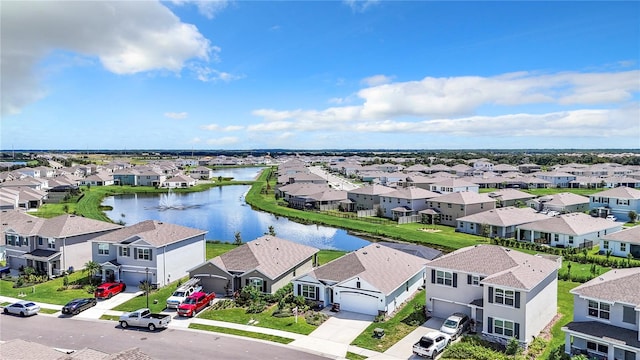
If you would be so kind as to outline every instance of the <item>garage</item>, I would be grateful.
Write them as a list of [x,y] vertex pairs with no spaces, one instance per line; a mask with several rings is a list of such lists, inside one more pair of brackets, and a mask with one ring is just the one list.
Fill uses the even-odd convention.
[[375,296],[354,292],[340,292],[340,310],[353,312],[377,316],[378,315],[379,305],[381,302],[379,298]]
[[197,274],[193,276],[201,280],[200,284],[201,284],[205,292],[214,292],[219,295],[227,296],[227,290],[226,288],[230,283],[228,279],[219,277],[213,275],[205,274]]
[[448,317],[452,314],[458,312],[466,314],[471,316],[471,308],[464,304],[459,304],[445,301],[437,299],[433,299],[432,317],[435,317],[444,319]]

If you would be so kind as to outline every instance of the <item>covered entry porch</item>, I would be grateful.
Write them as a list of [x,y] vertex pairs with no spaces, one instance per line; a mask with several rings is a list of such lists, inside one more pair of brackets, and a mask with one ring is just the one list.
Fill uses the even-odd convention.
[[60,261],[61,253],[54,250],[37,249],[23,255],[26,260],[26,266],[34,268],[37,272],[46,274],[50,278],[61,274],[64,269],[60,269]]

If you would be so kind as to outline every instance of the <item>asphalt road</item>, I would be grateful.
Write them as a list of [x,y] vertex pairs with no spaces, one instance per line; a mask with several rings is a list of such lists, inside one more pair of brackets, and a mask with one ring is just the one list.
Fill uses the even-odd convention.
[[124,350],[136,347],[155,359],[187,359],[191,360],[208,359],[276,359],[281,360],[322,359],[326,358],[299,351],[280,345],[236,338],[212,333],[187,330],[166,329],[152,333],[144,329],[122,329],[114,322],[68,318],[59,318],[52,316],[41,315],[25,318],[2,314],[0,318],[0,340],[5,341],[18,338],[23,340],[35,342],[51,347],[78,350],[86,347],[111,354]]

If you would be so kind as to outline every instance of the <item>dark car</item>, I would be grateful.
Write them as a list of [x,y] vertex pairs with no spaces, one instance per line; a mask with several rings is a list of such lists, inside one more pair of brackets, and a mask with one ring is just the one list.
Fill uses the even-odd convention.
[[97,304],[97,300],[94,298],[80,298],[72,300],[65,305],[62,309],[62,313],[65,314],[76,315],[81,312],[94,306]]

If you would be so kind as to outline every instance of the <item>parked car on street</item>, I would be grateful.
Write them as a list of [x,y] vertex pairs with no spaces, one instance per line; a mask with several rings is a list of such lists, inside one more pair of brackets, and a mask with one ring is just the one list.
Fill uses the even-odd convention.
[[130,326],[148,328],[151,332],[159,328],[166,328],[171,320],[171,316],[157,313],[151,313],[150,309],[146,308],[142,308],[130,313],[126,313],[120,316],[119,321],[120,326],[124,329]]
[[470,326],[470,319],[468,315],[461,313],[454,313],[446,319],[440,329],[440,331],[450,336],[452,341],[454,340],[464,332],[469,330]]
[[96,298],[103,299],[107,299],[112,297],[126,290],[126,285],[122,282],[109,282],[99,285],[96,289],[94,295]]
[[3,310],[4,314],[10,314],[19,315],[23,317],[25,316],[29,316],[37,314],[40,310],[40,306],[33,302],[27,301],[18,301],[18,302],[5,306]]
[[420,340],[413,345],[413,353],[419,356],[435,359],[438,354],[444,351],[446,347],[450,344],[451,340],[450,336],[442,332],[434,331],[422,336]]
[[62,313],[65,314],[76,315],[85,310],[95,306],[97,302],[96,298],[79,298],[69,301],[62,309]]
[[215,297],[215,293],[208,294],[204,292],[196,292],[191,295],[179,306],[177,311],[179,316],[193,317],[197,313],[203,309],[209,306],[213,305]]

